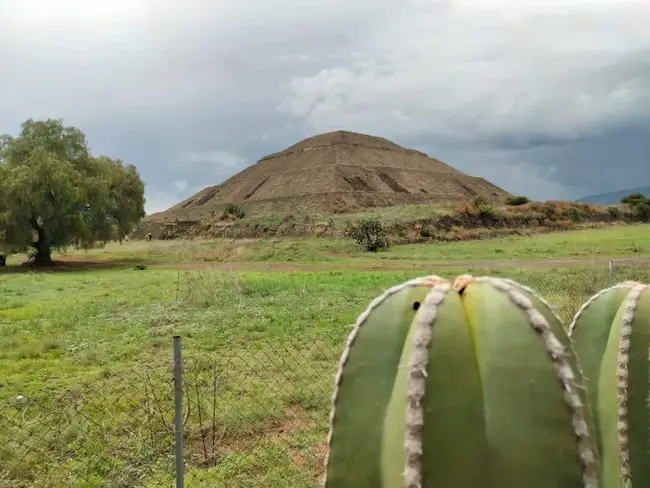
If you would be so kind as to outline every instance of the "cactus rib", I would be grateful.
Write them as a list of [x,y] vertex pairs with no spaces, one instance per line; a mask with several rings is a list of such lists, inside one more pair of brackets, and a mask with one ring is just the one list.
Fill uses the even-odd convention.
[[[343,380],[344,371],[349,359],[350,353],[356,341],[361,330],[368,320],[373,312],[391,298],[408,289],[423,286],[431,287],[444,280],[436,276],[426,276],[424,277],[419,277],[388,289],[384,293],[373,300],[358,318],[352,330],[348,336],[345,347],[340,359],[339,364],[334,383],[334,390],[331,399],[331,407],[329,419],[329,430],[326,442],[327,444],[327,452],[325,460],[325,465],[326,473],[329,468],[331,463],[332,443],[334,428],[337,417],[337,409],[339,401],[341,385]],[[328,478],[326,475],[323,480],[323,486],[328,487]]]
[[588,299],[581,307],[575,315],[569,327],[568,334],[572,335],[577,324],[577,323],[587,309],[602,296],[614,290],[633,287],[640,284],[638,282],[630,281],[626,281],[602,290]]
[[581,398],[579,392],[580,385],[576,384],[576,378],[569,361],[569,356],[566,349],[552,333],[550,325],[541,313],[535,308],[530,300],[515,289],[513,285],[520,286],[514,282],[491,278],[480,278],[479,281],[487,282],[500,291],[507,294],[513,304],[520,308],[527,316],[530,325],[541,337],[548,353],[553,362],[558,378],[562,383],[565,390],[565,399],[572,415],[572,423],[577,440],[579,456],[582,464],[583,472],[583,481],[585,488],[597,488],[599,484],[598,479],[598,473],[599,469],[596,452],[590,435],[585,411],[586,407]]
[[632,289],[626,299],[623,312],[617,359],[617,386],[618,396],[617,425],[619,444],[620,467],[622,480],[625,484],[626,488],[631,488],[632,484],[630,461],[630,454],[628,442],[628,420],[627,416],[628,394],[628,376],[629,352],[631,343],[632,325],[635,315],[635,311],[642,292],[646,290],[646,286],[639,284]]
[[421,464],[421,456],[423,451],[422,430],[424,423],[424,416],[422,400],[426,391],[426,371],[429,357],[428,353],[431,342],[433,325],[436,319],[438,306],[442,303],[446,294],[451,288],[450,284],[444,282],[435,286],[426,297],[416,316],[414,327],[413,348],[409,362],[410,369],[407,386],[408,397],[406,425],[406,439],[405,443],[406,455],[406,465],[404,473],[405,488],[420,488],[422,475]]

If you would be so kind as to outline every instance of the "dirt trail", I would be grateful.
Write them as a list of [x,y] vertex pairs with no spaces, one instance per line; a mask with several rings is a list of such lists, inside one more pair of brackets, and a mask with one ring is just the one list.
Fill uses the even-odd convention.
[[[478,269],[519,268],[547,268],[596,265],[603,267],[607,266],[607,259],[586,259],[566,258],[561,259],[512,260],[490,261],[462,261],[444,262],[422,261],[421,262],[388,260],[371,263],[367,262],[347,262],[293,263],[261,262],[171,262],[146,263],[148,267],[153,268],[236,271],[301,272],[336,271],[397,271],[474,268]],[[130,267],[134,265],[133,260],[119,261],[111,261],[73,256],[63,256],[58,258],[52,267],[36,268],[30,264],[16,265],[1,269],[3,273],[16,273],[32,271],[45,272],[61,272]],[[647,265],[650,273],[650,257],[645,258],[623,258],[615,259],[616,265]]]
[[[439,268],[548,268],[576,266],[607,263],[607,260],[580,259],[566,259],[480,261],[430,262],[424,261],[419,263],[407,262],[383,261],[375,263],[341,263],[331,262],[309,264],[287,263],[244,262],[226,263],[161,263],[150,265],[153,267],[168,268],[249,271],[340,271],[344,270],[363,271],[395,271]],[[621,258],[616,260],[616,265],[633,265],[646,264],[650,266],[650,258]]]

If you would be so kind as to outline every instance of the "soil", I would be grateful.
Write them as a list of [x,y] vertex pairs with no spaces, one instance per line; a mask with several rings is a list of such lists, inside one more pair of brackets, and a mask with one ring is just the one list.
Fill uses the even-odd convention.
[[[196,262],[157,263],[147,264],[149,268],[193,269],[201,270],[302,272],[335,271],[397,271],[474,268],[480,269],[511,268],[547,268],[581,266],[593,264],[593,259],[541,259],[539,260],[465,261],[443,262],[445,263],[427,262],[418,264],[410,263],[381,262],[373,264],[351,263],[296,264],[292,263],[239,262],[235,263],[209,262]],[[49,272],[66,271],[81,271],[87,269],[116,268],[132,266],[134,262],[128,261],[107,261],[65,256],[55,261],[53,266],[38,268],[31,265],[25,265],[6,268],[6,272],[26,270]],[[617,259],[617,264],[624,265],[650,264],[650,258]]]
[[[382,263],[369,265],[359,264],[303,264],[281,263],[164,263],[152,265],[152,267],[191,269],[206,269],[244,271],[283,271],[287,272],[296,271],[343,271],[347,270],[360,271],[402,271],[439,268],[450,269],[469,268],[549,268],[588,265],[593,263],[594,259],[557,259],[551,260],[546,259],[542,260],[490,261],[464,261],[437,263],[433,262],[417,264],[409,263]],[[632,258],[628,259],[617,259],[618,265],[650,264],[650,258]]]

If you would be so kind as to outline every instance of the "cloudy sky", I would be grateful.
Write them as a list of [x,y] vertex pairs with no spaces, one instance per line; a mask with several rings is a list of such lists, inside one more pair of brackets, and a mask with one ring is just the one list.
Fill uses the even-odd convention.
[[105,154],[137,165],[147,185],[147,211],[160,211],[208,185],[221,182],[268,153],[278,151],[310,135],[342,128],[388,138],[401,145],[420,149],[467,173],[485,177],[511,192],[543,200],[574,197],[650,184],[650,1],[646,0],[165,0],[0,0],[0,133],[16,134],[25,118],[58,118],[85,131],[94,154]]

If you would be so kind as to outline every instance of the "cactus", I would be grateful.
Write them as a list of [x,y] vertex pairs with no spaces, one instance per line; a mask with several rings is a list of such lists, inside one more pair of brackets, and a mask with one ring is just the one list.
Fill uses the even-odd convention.
[[357,321],[342,356],[333,394],[324,487],[329,488],[552,488],[595,488],[599,486],[599,454],[591,437],[592,419],[586,403],[582,374],[563,326],[546,302],[529,289],[508,280],[462,276],[451,283],[433,275],[411,281],[390,289],[371,303]]
[[570,335],[587,380],[588,402],[596,424],[595,432],[602,457],[602,484],[606,488],[650,487],[650,464],[648,456],[650,447],[650,380],[650,289],[645,285],[633,282],[627,282],[602,291],[590,299],[576,315],[570,327]]

